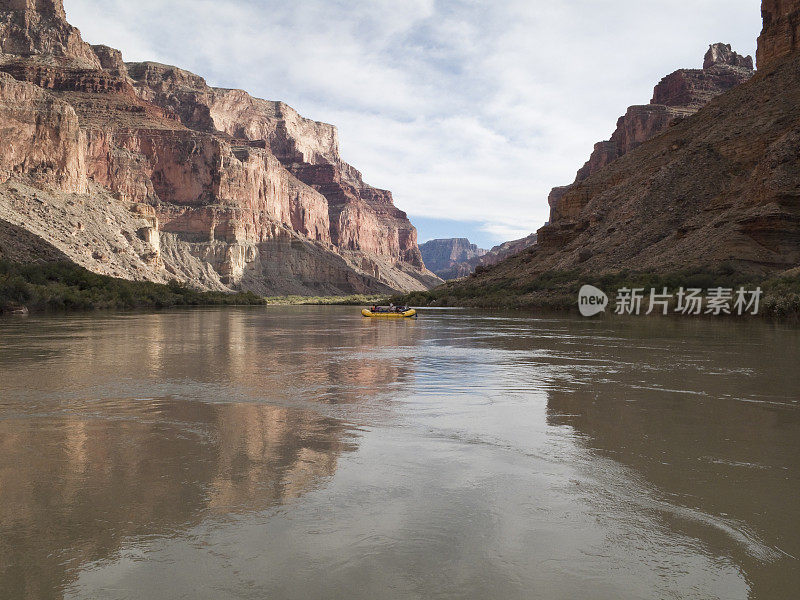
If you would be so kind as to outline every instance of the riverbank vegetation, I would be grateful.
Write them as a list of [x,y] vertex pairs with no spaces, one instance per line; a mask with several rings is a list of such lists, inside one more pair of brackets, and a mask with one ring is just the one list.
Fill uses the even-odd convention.
[[800,272],[771,277],[760,277],[744,274],[724,266],[716,270],[697,269],[671,273],[632,272],[626,271],[609,274],[587,274],[576,271],[547,272],[522,282],[518,279],[506,279],[491,276],[491,270],[448,283],[428,291],[415,292],[391,298],[396,303],[406,303],[413,306],[457,306],[502,309],[543,309],[577,311],[578,291],[582,285],[593,285],[609,294],[611,305],[608,311],[613,312],[615,292],[623,288],[642,288],[648,293],[653,288],[660,294],[665,287],[671,293],[676,293],[680,287],[706,289],[718,287],[737,289],[741,287],[750,290],[760,287],[763,293],[760,304],[759,314],[765,317],[783,320],[800,320]]
[[203,292],[189,288],[175,281],[165,284],[127,280],[96,274],[74,264],[66,262],[34,264],[22,264],[0,260],[0,312],[11,312],[27,310],[34,312],[72,310],[158,308],[178,306],[227,305],[254,305],[265,304],[265,300],[256,294],[250,293]]
[[360,295],[338,296],[301,296],[297,295],[268,297],[265,299],[268,305],[338,305],[369,306],[375,304],[388,304],[389,302],[387,295]]

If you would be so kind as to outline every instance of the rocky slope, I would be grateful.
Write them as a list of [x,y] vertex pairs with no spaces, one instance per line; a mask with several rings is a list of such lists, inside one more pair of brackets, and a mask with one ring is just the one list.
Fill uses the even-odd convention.
[[[490,290],[521,296],[536,296],[544,275],[552,280],[553,274],[571,274],[568,280],[577,281],[583,276],[627,270],[666,273],[693,268],[724,268],[756,276],[793,272],[800,263],[800,169],[797,158],[800,147],[800,53],[786,48],[781,56],[773,56],[753,77],[718,96],[693,114],[674,120],[672,125],[648,141],[639,143],[605,166],[591,162],[582,179],[562,191],[554,204],[551,223],[539,230],[537,245],[473,277],[449,285],[442,293],[468,301]],[[765,56],[765,50],[777,47],[771,31],[782,38],[785,28],[776,28],[765,17],[765,29],[759,41],[759,56]],[[786,4],[782,4],[785,14],[794,14]]]
[[433,239],[419,246],[425,265],[440,277],[446,280],[466,276],[475,268],[467,264],[470,260],[480,258],[488,252],[478,247],[465,238]]
[[470,262],[472,272],[479,267],[490,267],[506,259],[519,253],[535,244],[537,240],[537,234],[534,233],[516,240],[507,241],[493,247],[483,256]]
[[733,51],[728,44],[717,43],[711,45],[705,55],[702,69],[680,69],[663,78],[654,89],[653,98],[649,104],[632,106],[618,119],[616,128],[609,140],[597,142],[589,159],[579,171],[573,184],[554,188],[548,198],[551,209],[551,219],[557,216],[560,199],[578,184],[609,164],[698,110],[715,97],[749,79],[754,74],[752,57],[744,57]]
[[[0,125],[5,143],[0,149],[0,221],[28,230],[79,264],[100,273],[158,281],[176,279],[211,289],[247,289],[263,293],[352,293],[423,289],[440,281],[423,264],[414,229],[403,212],[395,207],[390,192],[366,186],[359,172],[340,158],[335,127],[306,119],[284,103],[255,99],[243,91],[212,88],[200,77],[177,68],[153,63],[125,63],[120,52],[106,46],[88,46],[68,23],[60,0],[0,0]],[[0,246],[13,247],[7,238],[0,237]]]
[[[702,69],[680,69],[665,77],[655,88],[650,104],[629,107],[625,115],[620,117],[615,130],[610,139],[596,143],[589,159],[579,171],[573,184],[553,188],[547,199],[551,208],[551,216],[555,216],[561,198],[583,180],[648,140],[661,133],[680,120],[696,112],[715,97],[750,78],[754,74],[752,58],[742,56],[732,50],[729,44],[717,43],[711,45],[705,55]],[[507,242],[493,248],[482,258],[473,260],[461,269],[462,276],[474,271],[478,266],[487,267],[494,265],[534,245],[538,236],[534,233],[521,239]]]

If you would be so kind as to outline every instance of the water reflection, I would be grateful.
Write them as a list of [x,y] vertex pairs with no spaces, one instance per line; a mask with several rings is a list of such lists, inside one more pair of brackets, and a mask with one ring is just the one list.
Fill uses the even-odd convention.
[[[789,598],[800,586],[800,511],[797,461],[800,454],[800,377],[796,365],[800,363],[799,332],[760,324],[719,327],[714,323],[631,322],[604,340],[601,335],[584,346],[581,358],[587,362],[577,375],[563,373],[551,381],[547,404],[548,424],[572,428],[591,455],[607,458],[629,470],[626,481],[606,481],[605,486],[627,488],[631,478],[640,478],[648,493],[637,497],[619,493],[634,505],[658,518],[664,527],[698,541],[706,554],[730,558],[741,570],[750,587],[750,598]],[[584,468],[597,474],[595,459]]]
[[[407,376],[409,365],[369,359],[371,348],[389,348],[414,330],[363,327],[349,340],[348,349],[362,357],[348,361],[327,361],[319,349],[334,350],[328,340],[335,330],[327,323],[299,332],[282,324],[284,315],[278,309],[265,318],[263,312],[192,312],[44,320],[29,328],[28,322],[4,322],[0,347],[2,373],[0,412],[0,587],[4,598],[58,598],[82,564],[112,557],[124,542],[137,537],[167,536],[190,527],[210,515],[260,510],[295,499],[334,473],[340,454],[354,449],[359,431],[339,419],[297,406],[314,400],[353,403],[379,395],[377,385]],[[137,397],[154,391],[169,394],[161,397]]]
[[134,536],[160,536],[192,526],[213,512],[234,513],[261,509],[291,501],[334,473],[339,455],[355,447],[354,433],[340,422],[308,412],[256,404],[211,405],[172,398],[86,402],[46,415],[21,415],[0,421],[0,562],[3,566],[0,583],[6,598],[56,598],[81,564],[113,556],[123,541]]
[[[303,311],[274,307],[269,310],[189,311],[98,318],[74,317],[30,328],[5,322],[6,331],[0,342],[0,357],[4,370],[3,392],[9,398],[38,401],[43,397],[72,401],[75,394],[118,395],[140,388],[143,395],[184,394],[210,401],[263,400],[265,395],[272,401],[357,403],[383,392],[386,381],[404,381],[413,375],[413,360],[394,360],[392,350],[415,346],[419,336],[414,321],[378,324],[368,321],[354,321],[347,312]],[[47,369],[47,378],[38,377],[32,387],[29,369]]]

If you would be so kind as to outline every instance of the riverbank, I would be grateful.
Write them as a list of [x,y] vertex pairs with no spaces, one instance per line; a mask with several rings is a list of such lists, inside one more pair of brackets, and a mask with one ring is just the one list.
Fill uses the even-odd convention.
[[174,282],[167,284],[127,280],[96,274],[74,264],[65,262],[36,264],[21,264],[0,260],[0,313],[14,313],[74,310],[154,308],[181,306],[246,305],[262,305],[266,303],[264,298],[250,292],[231,293],[198,291]]
[[284,296],[268,297],[264,299],[268,305],[278,305],[282,306],[291,305],[335,305],[358,306],[369,306],[375,304],[388,304],[389,300],[387,296],[383,295],[360,295],[338,296],[303,296],[293,295],[291,296]]
[[711,271],[697,269],[672,273],[626,272],[597,275],[569,271],[544,273],[525,281],[498,276],[490,269],[443,285],[428,291],[410,293],[393,297],[392,302],[420,306],[455,306],[494,309],[542,309],[578,312],[578,292],[583,285],[593,285],[608,294],[610,303],[609,311],[613,312],[617,290],[624,288],[643,288],[647,295],[652,288],[661,293],[665,287],[673,295],[681,288],[698,288],[704,291],[717,287],[753,290],[760,287],[762,291],[758,314],[767,319],[794,321],[800,320],[800,273],[792,273],[777,277],[762,278],[740,274],[730,269]]

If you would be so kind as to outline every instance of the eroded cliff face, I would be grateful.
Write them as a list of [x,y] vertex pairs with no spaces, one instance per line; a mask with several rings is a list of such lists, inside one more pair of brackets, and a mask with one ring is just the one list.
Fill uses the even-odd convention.
[[618,121],[616,128],[609,140],[597,143],[587,163],[578,171],[575,182],[571,185],[554,188],[548,199],[551,210],[551,220],[557,219],[563,209],[560,201],[563,196],[579,183],[688,116],[695,113],[713,98],[746,81],[754,74],[752,57],[744,57],[734,52],[728,44],[717,43],[710,46],[704,58],[703,69],[681,69],[665,77],[654,89],[653,97],[649,105],[631,106]]
[[39,88],[16,80],[8,74],[0,72],[0,119],[3,142],[0,146],[0,183],[18,175],[27,175],[39,185],[54,188],[64,192],[85,193],[88,188],[88,179],[85,166],[85,154],[86,135],[79,125],[78,117],[71,106]]
[[761,9],[763,22],[763,29],[758,39],[757,56],[757,65],[760,70],[775,60],[800,48],[800,0],[763,0]]
[[54,64],[70,64],[91,68],[99,68],[100,64],[97,57],[89,45],[82,41],[79,30],[67,23],[62,0],[0,0],[0,55],[37,56],[43,61]]
[[328,202],[330,242],[342,249],[393,258],[409,266],[424,270],[416,239],[416,230],[412,227],[405,214],[394,206],[391,192],[374,188],[364,183],[361,173],[340,158],[337,129],[331,125],[304,118],[287,104],[254,98],[244,91],[209,87],[203,78],[174,67],[153,63],[128,63],[127,68],[139,96],[162,107],[190,129],[202,131],[220,131],[249,145],[266,149],[294,176],[323,195]]
[[[75,194],[74,204],[102,213],[109,201],[140,217],[146,212],[149,224],[138,227],[134,246],[144,240],[150,251],[110,241],[119,236],[119,218],[108,217],[108,231],[93,231],[98,245],[104,239],[112,250],[144,256],[143,265],[93,258],[97,253],[70,248],[70,239],[43,225],[36,233],[90,270],[126,277],[160,280],[175,278],[209,288],[244,288],[265,293],[352,293],[423,289],[440,281],[422,265],[414,229],[403,212],[394,207],[390,193],[365,185],[359,172],[339,158],[336,128],[306,119],[285,104],[256,99],[241,91],[212,89],[196,74],[154,63],[125,64],[120,52],[106,46],[88,46],[67,22],[59,1],[1,0],[0,31],[4,54],[0,55],[0,118],[6,143],[0,149],[0,182],[35,186],[53,196]],[[0,189],[0,202],[10,222],[23,224],[26,212],[34,224],[37,218]]]

